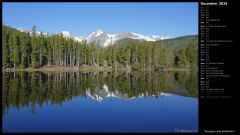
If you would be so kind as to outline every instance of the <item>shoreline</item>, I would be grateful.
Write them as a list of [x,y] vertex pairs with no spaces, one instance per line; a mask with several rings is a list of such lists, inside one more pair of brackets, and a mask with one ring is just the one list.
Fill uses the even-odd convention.
[[[155,70],[151,68],[141,69],[137,69],[121,68],[104,67],[55,67],[49,68],[43,67],[45,68],[35,68],[37,69],[31,68],[27,68],[23,69],[17,68],[16,69],[12,68],[8,68],[2,69],[2,72],[39,72],[37,71],[42,72],[72,72],[89,71],[155,71]],[[173,68],[164,70],[165,71],[185,71],[192,70],[189,68]],[[161,71],[160,69],[159,71]]]

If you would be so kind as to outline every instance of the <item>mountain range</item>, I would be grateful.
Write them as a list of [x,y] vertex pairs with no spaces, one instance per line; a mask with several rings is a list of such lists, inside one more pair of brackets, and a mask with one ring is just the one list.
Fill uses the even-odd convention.
[[[61,34],[66,38],[72,38],[77,41],[81,42],[85,40],[88,43],[86,44],[90,44],[92,43],[97,44],[104,47],[111,45],[109,44],[114,44],[120,42],[118,41],[129,39],[133,39],[139,41],[157,41],[171,38],[167,36],[162,36],[154,35],[148,36],[139,34],[132,32],[122,32],[115,34],[109,34],[102,30],[103,29],[96,30],[98,31],[93,32],[86,37],[80,36],[79,37],[73,36],[73,34],[71,32],[67,31],[63,31],[53,34]],[[31,35],[31,31],[29,30],[25,30],[21,28],[18,28],[19,31],[24,32],[30,32]],[[43,33],[43,35],[48,35],[47,33]],[[38,36],[40,33],[41,32],[37,32]]]
[[118,98],[122,99],[127,100],[138,98],[146,96],[153,96],[151,97],[155,96],[159,96],[162,97],[166,96],[170,96],[173,94],[168,93],[160,92],[156,95],[150,95],[146,92],[147,93],[142,93],[142,94],[130,97],[129,96],[128,94],[124,94],[116,90],[114,91],[109,91],[108,86],[105,84],[102,88],[96,87],[94,91],[91,92],[90,89],[87,89],[86,91],[86,95],[91,98],[95,100],[100,102],[101,101],[106,100],[104,99],[115,97],[113,98]]
[[[104,31],[100,29],[92,33],[87,37],[86,38],[82,37],[75,37],[75,40],[80,41],[86,40],[88,44],[89,43],[93,43],[98,44],[101,46],[105,46],[103,47],[110,45],[110,44],[114,44],[119,41],[125,39],[133,39],[141,41],[156,41],[170,38],[166,36],[156,36],[158,35],[147,36],[131,32],[121,32],[117,34],[109,34]],[[64,36],[69,36],[69,33],[66,35]]]
[[[101,29],[98,30],[94,32],[93,32],[86,37],[81,36],[77,37],[72,34],[71,32],[67,31],[63,31],[55,33],[52,34],[61,34],[66,38],[71,38],[79,42],[86,41],[88,45],[89,44],[93,43],[103,47],[106,47],[110,45],[111,44],[119,45],[127,42],[130,40],[137,41],[141,41],[139,42],[145,41],[152,42],[156,42],[156,44],[161,44],[161,46],[165,48],[169,48],[180,49],[185,47],[189,44],[191,43],[197,45],[198,43],[198,36],[196,35],[192,35],[182,36],[174,38],[171,38],[167,36],[161,36],[155,35],[147,36],[139,34],[132,32],[121,32],[117,34],[109,34],[104,31]],[[31,31],[29,30],[25,30],[21,28],[16,29],[22,32],[29,32],[31,35]],[[42,34],[46,36],[50,34],[47,33],[44,33]],[[37,35],[40,35],[40,32],[37,32]]]

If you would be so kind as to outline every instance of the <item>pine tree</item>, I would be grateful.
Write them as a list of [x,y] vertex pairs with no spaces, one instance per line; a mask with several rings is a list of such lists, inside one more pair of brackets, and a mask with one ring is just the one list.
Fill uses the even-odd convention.
[[53,59],[53,48],[52,50],[53,46],[53,41],[54,43],[53,39],[54,41],[53,37],[48,37],[47,40],[47,60],[48,68],[51,64]]
[[130,48],[126,48],[126,54],[127,58],[126,56],[127,60],[126,59],[127,66],[130,66],[131,62],[131,49]]
[[3,25],[2,27],[2,67],[4,68],[9,66],[9,48],[8,39],[9,33],[8,35],[7,30]]
[[64,62],[63,61],[65,48],[65,44],[63,35],[61,34],[62,35],[58,36],[58,62],[59,60],[58,64],[59,62],[59,66],[63,66]]
[[146,51],[145,53],[146,49],[145,51],[146,47],[145,49],[145,44],[144,44],[140,46],[139,51],[139,57],[140,63],[143,69],[145,69],[146,61]]
[[189,66],[188,63],[189,65],[189,63],[186,56],[186,48],[184,48],[180,50],[178,55],[177,56],[177,66],[181,68],[185,68]]
[[12,61],[14,64],[14,68],[16,68],[16,67],[19,63],[20,59],[19,61],[19,39],[17,34],[16,32],[13,36],[13,50]]
[[99,58],[98,56],[99,60],[97,61],[99,61],[99,65],[102,66],[104,65],[104,61],[105,57],[104,50],[101,48],[99,51]]
[[27,49],[28,45],[26,44],[28,44],[26,34],[25,33],[21,33],[20,36],[20,46],[21,50],[20,48],[21,52],[21,67],[23,70],[26,66],[27,62]]
[[168,52],[164,55],[166,55],[166,64],[167,68],[172,68],[174,64],[174,60],[175,56],[174,55],[174,51],[171,49],[167,49],[166,52]]
[[36,68],[38,63],[38,53],[39,55],[38,50],[38,44],[36,32],[36,26],[34,25],[32,29],[32,34],[31,32],[32,38],[31,44],[32,46],[31,59],[33,69],[34,68]]
[[188,60],[191,64],[196,64],[197,62],[197,57],[198,53],[197,49],[197,45],[191,44],[189,44],[186,49],[186,56]]
[[152,65],[152,45],[147,44],[146,47],[146,63],[148,66],[149,67],[153,66]]
[[96,52],[95,54],[96,49],[94,44],[91,44],[88,50],[88,65],[93,66],[95,64],[96,54]]
[[161,52],[159,47],[155,44],[153,45],[152,54],[152,59],[153,65],[155,69],[158,68],[159,64],[160,65],[162,64],[160,62],[164,61],[163,60],[160,54],[162,54],[162,52]]
[[76,63],[79,68],[81,62],[81,64],[84,64],[82,63],[86,61],[83,61],[85,59],[80,59],[86,56],[85,55],[83,51],[83,46],[84,48],[85,44],[84,42],[82,46],[80,43],[77,43],[76,46]]
[[117,58],[117,49],[115,45],[113,45],[112,48],[112,63],[115,69],[117,68],[117,63],[118,65]]
[[9,48],[9,67],[12,67],[13,63],[12,65],[13,50],[14,46],[13,45],[13,33],[9,33],[8,43],[9,47],[8,50]]
[[107,60],[108,66],[112,66],[113,65],[112,61],[113,63],[112,56],[113,56],[112,53],[112,45],[110,45],[107,50]]
[[159,57],[160,61],[159,59],[160,65],[160,67],[164,68],[162,67],[166,68],[166,54],[167,54],[164,48],[160,48],[160,52],[159,55],[160,53]]
[[39,50],[38,48],[39,52],[39,66],[41,67],[43,65],[43,61],[46,59],[47,55],[47,49],[46,40],[43,34],[44,33],[41,33],[39,39]]

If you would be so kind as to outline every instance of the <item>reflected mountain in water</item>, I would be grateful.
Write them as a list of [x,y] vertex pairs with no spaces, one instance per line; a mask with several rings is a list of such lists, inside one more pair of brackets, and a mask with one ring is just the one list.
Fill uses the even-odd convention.
[[[88,89],[86,92],[87,96],[91,97],[91,98],[100,102],[101,101],[102,101],[107,98],[111,98],[114,97],[126,100],[133,99],[137,98],[144,97],[144,93],[143,93],[139,95],[137,95],[133,97],[129,98],[127,94],[122,95],[119,91],[115,90],[117,91],[112,92],[108,90],[108,87],[105,83],[102,89],[96,88],[92,94],[91,95],[91,91]],[[145,94],[147,96],[168,96],[172,95],[172,94],[160,92],[155,95],[148,95],[147,91]]]
[[74,97],[80,96],[82,98],[90,97],[97,101],[102,101],[109,98],[117,98],[126,100],[151,96],[157,98],[173,94],[177,95],[197,98],[198,95],[197,72],[190,71],[184,72],[134,72],[129,73],[125,72],[73,72],[51,73],[34,72],[30,73],[25,72],[15,73],[2,73],[2,94],[3,114],[10,107],[22,108],[29,105],[32,109],[33,114],[34,112],[34,107],[37,103],[40,107],[44,104],[57,104],[61,105],[63,101],[71,100]]

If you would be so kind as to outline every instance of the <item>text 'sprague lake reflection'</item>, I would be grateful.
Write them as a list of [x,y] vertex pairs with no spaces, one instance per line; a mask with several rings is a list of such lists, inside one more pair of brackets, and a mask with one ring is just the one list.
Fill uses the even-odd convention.
[[185,71],[179,72],[133,72],[129,73],[125,72],[85,72],[42,73],[38,72],[29,73],[23,72],[15,73],[6,73],[2,74],[2,115],[3,131],[6,132],[182,132],[180,131],[194,132],[198,132],[198,81],[197,72]]

